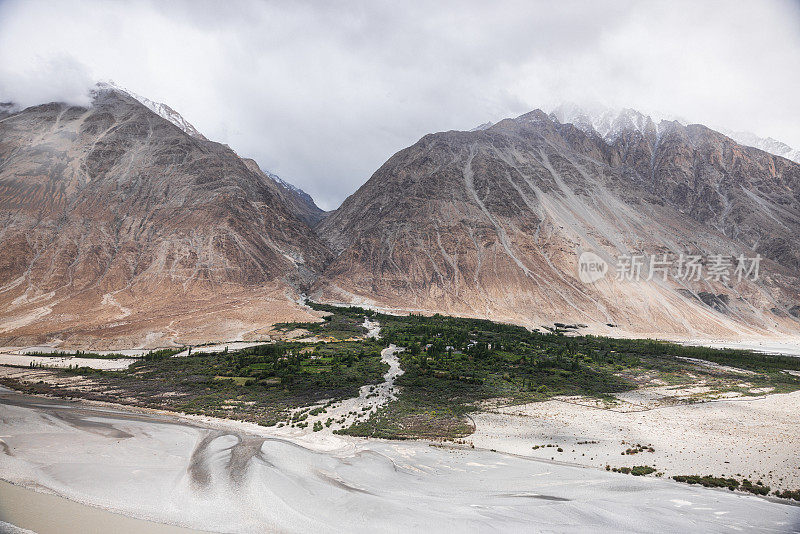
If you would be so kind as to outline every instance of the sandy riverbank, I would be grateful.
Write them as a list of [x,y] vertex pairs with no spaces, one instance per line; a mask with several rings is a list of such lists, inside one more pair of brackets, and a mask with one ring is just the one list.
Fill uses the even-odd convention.
[[27,367],[31,366],[38,367],[68,368],[73,367],[88,367],[93,369],[110,370],[117,370],[126,369],[136,360],[131,358],[116,358],[112,359],[98,358],[86,358],[68,355],[48,357],[22,354],[0,353],[0,365]]
[[[619,395],[624,401],[617,407],[608,409],[582,399],[558,400],[497,408],[491,412],[475,414],[476,432],[468,438],[477,446],[537,458],[554,459],[598,468],[643,465],[653,466],[667,475],[712,475],[761,480],[775,489],[800,489],[800,424],[796,421],[800,410],[800,392],[770,395],[760,398],[732,399],[692,404],[662,405],[648,409],[646,389]],[[654,452],[645,451],[632,455],[622,453],[637,444],[653,447]],[[556,447],[532,448],[548,444],[556,445],[564,450],[559,454]]]
[[172,417],[95,407],[81,403],[31,397],[0,390],[0,417],[5,421],[0,458],[0,479],[48,490],[69,499],[131,516],[195,528],[233,532],[286,531],[290,532],[461,531],[519,531],[534,528],[555,532],[667,532],[744,530],[750,532],[791,532],[800,526],[800,508],[749,496],[694,487],[654,478],[641,478],[515,457],[486,451],[432,447],[420,442],[366,441],[334,437],[347,444],[322,453],[280,437],[185,423]]
[[749,339],[736,341],[720,340],[698,339],[693,339],[676,341],[686,345],[703,346],[714,348],[721,348],[747,350],[768,354],[779,354],[800,357],[800,339],[788,338],[782,338],[780,339]]

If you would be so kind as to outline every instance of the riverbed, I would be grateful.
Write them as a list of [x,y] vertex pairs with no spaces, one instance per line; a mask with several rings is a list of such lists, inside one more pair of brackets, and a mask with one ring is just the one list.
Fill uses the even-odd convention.
[[[263,431],[246,431],[235,422],[220,421],[210,424],[166,414],[138,412],[77,402],[38,398],[0,390],[0,478],[45,497],[3,501],[4,517],[23,518],[26,512],[49,509],[44,499],[56,496],[91,509],[184,528],[220,532],[402,532],[454,530],[462,531],[667,532],[743,530],[749,532],[794,532],[800,528],[800,508],[753,496],[689,486],[654,477],[636,477],[489,451],[435,446],[422,442],[365,441],[346,437],[326,437],[324,447],[316,448],[312,440],[299,444]],[[95,527],[97,519],[86,515],[86,532]],[[57,531],[39,527],[41,534]],[[19,527],[33,528],[22,521]]]

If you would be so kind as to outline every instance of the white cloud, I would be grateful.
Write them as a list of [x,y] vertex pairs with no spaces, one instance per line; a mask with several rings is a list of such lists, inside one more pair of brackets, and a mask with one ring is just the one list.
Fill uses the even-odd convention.
[[92,80],[85,66],[68,55],[36,56],[28,58],[23,63],[3,60],[0,64],[0,101],[12,101],[20,107],[26,107],[56,100],[62,101],[75,105],[87,106],[90,102],[89,90]]
[[92,80],[110,79],[150,98],[170,104],[210,138],[225,143],[307,190],[325,207],[334,208],[392,154],[430,131],[461,129],[564,101],[593,101],[680,116],[712,126],[754,131],[800,147],[800,105],[795,93],[800,84],[800,14],[796,3],[776,1],[750,3],[710,2],[503,2],[401,3],[363,2],[329,3],[237,2],[226,6],[212,2],[170,2],[6,1],[0,5],[0,100],[11,99],[25,105],[58,99],[80,102]]

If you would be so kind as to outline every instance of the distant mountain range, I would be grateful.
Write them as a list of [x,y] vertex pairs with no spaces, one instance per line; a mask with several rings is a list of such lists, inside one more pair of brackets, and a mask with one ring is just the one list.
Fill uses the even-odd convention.
[[[107,84],[98,88],[89,109],[54,103],[21,110],[0,106],[0,243],[0,340],[4,345],[58,341],[116,347],[264,338],[273,322],[312,317],[298,302],[304,294],[327,302],[363,304],[398,311],[438,312],[497,319],[538,328],[565,322],[601,334],[671,337],[773,336],[800,333],[800,164],[742,143],[704,126],[652,118],[632,110],[592,113],[567,105],[546,113],[539,110],[474,129],[431,134],[393,156],[335,212],[323,213],[308,195],[224,146],[210,141],[171,108]],[[705,269],[711,269],[713,255],[763,257],[758,280],[684,279],[643,276],[639,281],[618,280],[614,271],[621,258],[678,256],[700,255]],[[586,283],[578,273],[579,260],[588,254],[608,267],[606,275]]]
[[265,175],[277,183],[287,194],[287,201],[293,205],[295,210],[308,225],[313,227],[317,224],[326,216],[327,212],[318,207],[311,196],[301,189],[294,185],[285,181],[278,176],[268,171],[264,170]]
[[[554,109],[550,115],[562,123],[571,123],[586,133],[595,132],[608,141],[613,142],[620,132],[635,129],[642,132],[649,128],[655,128],[661,120],[631,109],[614,109],[599,105],[589,106],[581,106],[574,104],[563,104]],[[764,138],[750,132],[726,130],[721,130],[722,133],[742,145],[754,147],[769,153],[800,163],[800,151],[770,137]],[[686,126],[690,123],[684,119],[673,118],[670,120]],[[477,127],[481,129],[492,123],[487,123]]]
[[770,137],[762,138],[749,132],[733,131],[724,131],[725,135],[730,137],[742,145],[751,146],[762,150],[791,160],[800,164],[800,150],[794,149],[786,144]]

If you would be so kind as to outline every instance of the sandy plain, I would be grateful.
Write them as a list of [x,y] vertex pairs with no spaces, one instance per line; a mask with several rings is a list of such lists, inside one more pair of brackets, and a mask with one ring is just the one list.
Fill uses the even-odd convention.
[[318,448],[312,440],[301,443],[219,419],[211,425],[196,419],[25,396],[0,390],[0,417],[5,421],[0,456],[0,477],[17,485],[48,492],[115,513],[202,530],[233,532],[285,531],[290,532],[427,532],[440,530],[517,532],[533,528],[553,532],[667,532],[706,531],[791,532],[800,527],[800,507],[730,492],[693,487],[661,479],[629,476],[489,451],[437,446],[421,442],[365,441],[328,435]]

